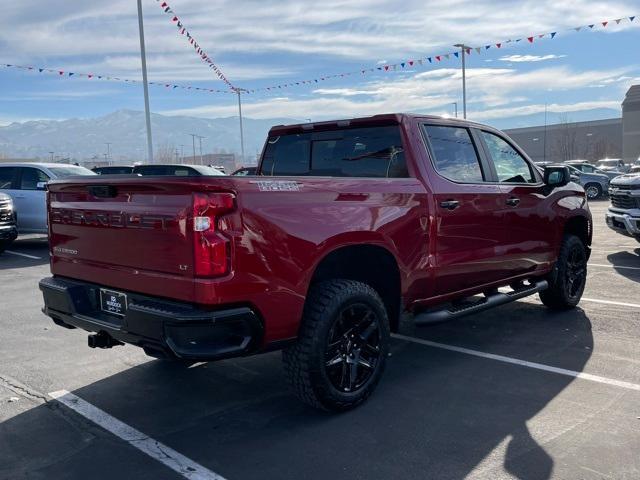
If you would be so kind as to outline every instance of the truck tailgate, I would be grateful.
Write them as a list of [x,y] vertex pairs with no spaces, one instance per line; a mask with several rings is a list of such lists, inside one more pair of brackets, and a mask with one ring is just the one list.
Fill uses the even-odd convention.
[[193,192],[212,190],[211,181],[177,178],[103,176],[98,178],[52,182],[49,187],[49,227],[53,274],[94,281],[122,289],[164,296],[171,292],[170,296],[183,300],[192,300],[194,271],[193,228],[188,225],[193,206]]

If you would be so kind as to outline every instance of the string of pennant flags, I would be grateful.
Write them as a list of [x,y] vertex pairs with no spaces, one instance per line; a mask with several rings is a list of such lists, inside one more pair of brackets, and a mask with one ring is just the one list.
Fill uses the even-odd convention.
[[[8,68],[12,68],[41,73],[53,74],[60,77],[69,78],[73,77],[100,80],[112,81],[135,84],[141,84],[142,80],[131,79],[108,75],[99,75],[91,73],[84,73],[33,66],[29,66],[12,64],[4,64],[0,63],[0,67]],[[208,93],[223,93],[227,94],[235,92],[228,90],[206,88],[189,85],[176,84],[161,82],[153,82],[151,81],[147,84],[172,90],[179,89],[191,91],[198,91]]]
[[[353,71],[323,75],[312,79],[292,81],[285,83],[270,86],[251,89],[242,89],[246,93],[254,93],[264,91],[271,91],[304,85],[317,84],[331,79],[342,78],[357,75],[364,75],[372,73],[379,73],[400,71],[417,66],[427,66],[436,64],[452,58],[460,58],[461,50],[452,52],[406,60],[392,64],[384,64]],[[531,44],[541,39],[554,39],[559,31],[537,34],[476,47],[465,48],[466,55],[471,55],[473,51],[477,56],[488,49],[500,49],[520,43]],[[628,16],[611,20],[607,20],[596,23],[584,25],[562,31],[565,32],[601,29],[613,24],[618,25],[624,22],[633,23],[637,16]]]
[[[149,85],[160,87],[170,91],[182,90],[209,93],[235,94],[239,93],[250,94],[259,92],[272,91],[305,85],[314,85],[332,79],[375,73],[395,72],[417,67],[425,67],[437,65],[447,60],[460,57],[461,51],[457,51],[436,55],[411,59],[396,63],[379,65],[354,71],[323,75],[312,79],[292,81],[271,86],[248,89],[237,87],[230,82],[212,60],[189,33],[189,41],[194,47],[199,56],[214,70],[219,78],[226,83],[228,89],[215,89],[162,82],[148,82]],[[52,74],[62,78],[83,78],[87,79],[113,81],[132,84],[141,84],[142,80],[123,78],[118,76],[76,72],[42,67],[0,63],[0,67],[19,69],[32,72]],[[485,45],[478,47],[471,47],[465,48],[465,55],[471,55],[474,51],[477,56],[488,49],[500,49],[522,43],[531,44],[541,39],[553,39],[558,35],[559,31],[554,31]],[[619,25],[623,22],[633,23],[637,16],[629,16],[571,28],[562,32],[601,29],[613,24]],[[180,24],[179,28],[183,35],[187,35],[187,29],[163,0],[158,0],[165,13],[173,14],[174,22]]]
[[165,0],[156,0],[164,12],[170,16],[171,16],[171,20],[176,26],[180,34],[184,36],[200,58],[204,62],[213,70],[220,80],[222,80],[233,92],[237,91],[236,87],[231,83],[214,61],[202,48],[192,34],[191,34],[182,21],[172,9]]

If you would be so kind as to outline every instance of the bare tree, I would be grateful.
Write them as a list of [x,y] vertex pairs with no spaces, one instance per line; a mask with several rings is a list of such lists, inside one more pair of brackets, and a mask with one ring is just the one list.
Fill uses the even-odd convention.
[[579,157],[581,152],[579,152],[579,144],[577,136],[577,130],[574,125],[569,120],[566,114],[562,114],[561,119],[554,144],[554,155],[561,161],[565,161],[575,159]]
[[155,160],[158,163],[173,163],[175,160],[175,155],[176,149],[175,145],[165,142],[156,146],[154,154]]

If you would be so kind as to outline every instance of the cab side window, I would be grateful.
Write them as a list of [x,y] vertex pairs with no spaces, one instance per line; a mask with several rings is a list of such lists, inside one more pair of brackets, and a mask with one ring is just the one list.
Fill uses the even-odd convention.
[[19,189],[24,190],[37,190],[37,184],[41,182],[49,182],[49,177],[45,173],[38,169],[34,168],[21,168],[21,177]]
[[499,182],[510,183],[537,183],[537,179],[534,175],[527,161],[507,142],[502,138],[494,134],[482,130],[480,133],[486,145],[491,160],[494,164]]
[[442,176],[455,182],[468,183],[481,183],[485,180],[477,152],[468,129],[463,127],[458,127],[434,125],[424,125],[423,127],[429,143],[435,169]]
[[10,189],[14,188],[14,180],[16,173],[17,168],[13,167],[0,167],[0,189]]

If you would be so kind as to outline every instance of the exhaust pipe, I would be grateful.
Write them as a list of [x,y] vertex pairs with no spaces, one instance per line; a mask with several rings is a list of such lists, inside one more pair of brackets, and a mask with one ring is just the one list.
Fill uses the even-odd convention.
[[96,334],[92,334],[88,336],[88,346],[91,348],[100,348],[104,349],[111,348],[115,346],[124,345],[124,343],[117,340],[112,337],[106,332],[101,331]]

